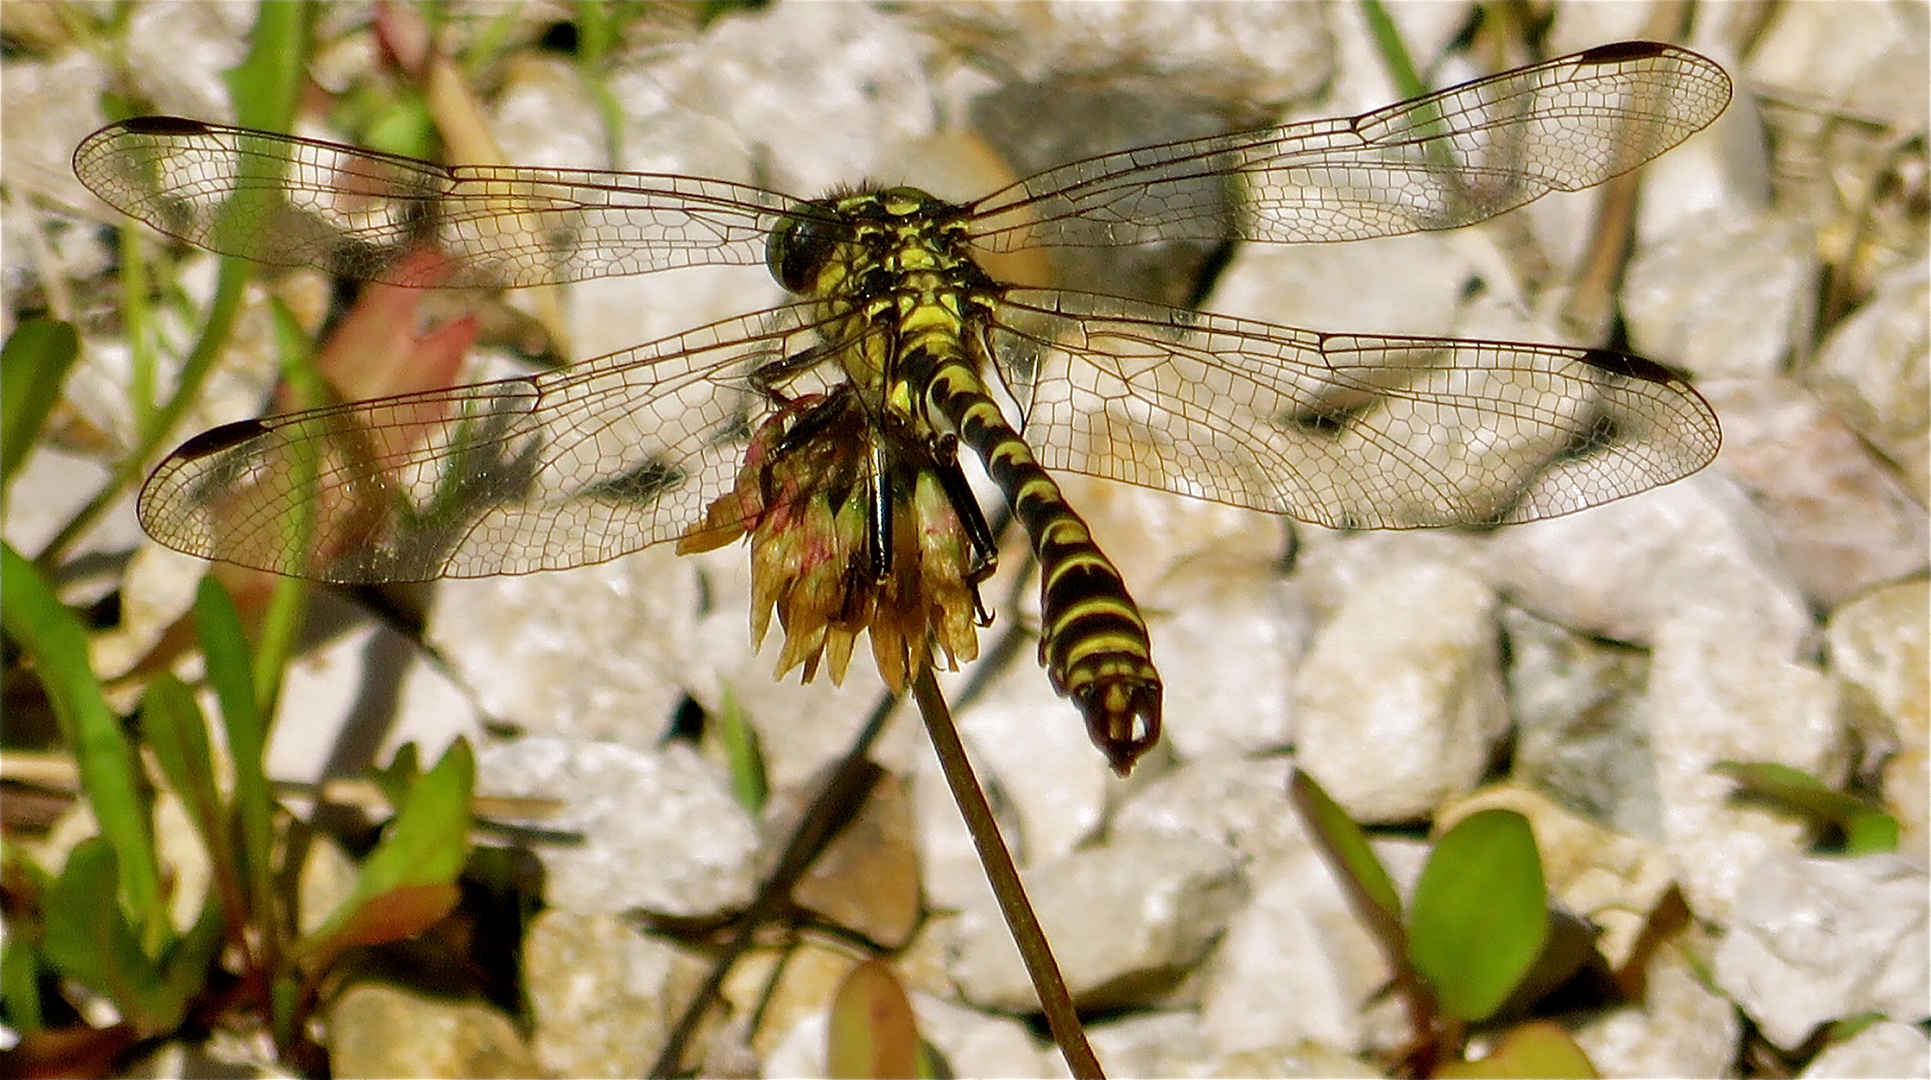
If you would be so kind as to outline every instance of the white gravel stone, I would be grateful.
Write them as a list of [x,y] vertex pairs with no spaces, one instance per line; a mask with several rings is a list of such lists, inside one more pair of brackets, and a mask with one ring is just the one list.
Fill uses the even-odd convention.
[[1818,1025],[1871,1011],[1904,1023],[1917,1024],[1931,1014],[1924,988],[1931,983],[1926,924],[1931,895],[1924,869],[1894,855],[1876,855],[1853,858],[1811,858],[1773,854],[1751,868],[1741,890],[1733,922],[1714,959],[1715,982],[1754,1019],[1770,1042],[1787,1049],[1799,1045]]
[[[1246,882],[1234,857],[1218,844],[1174,838],[1124,837],[1022,873],[1040,922],[1076,1004],[1089,1009],[1148,1002],[1166,993],[1177,975],[1198,960],[1226,928],[1227,920],[1246,898]],[[948,970],[966,1000],[985,1007],[1018,1012],[1038,1010],[1037,997],[1001,915],[987,900],[968,907],[953,928],[955,953]]]
[[1803,825],[1788,816],[1733,801],[1735,783],[1709,770],[1725,760],[1781,762],[1834,784],[1844,774],[1846,748],[1835,685],[1818,669],[1788,659],[1771,645],[1734,636],[1725,624],[1693,615],[1665,624],[1656,641],[1649,688],[1653,724],[1652,743],[1666,844],[1691,908],[1701,917],[1723,923],[1741,894],[1744,875],[1766,854],[1796,852],[1803,841]]
[[678,743],[648,752],[610,743],[529,737],[487,745],[479,756],[479,788],[501,795],[560,800],[562,811],[542,821],[544,828],[580,834],[582,841],[541,852],[546,871],[546,903],[584,914],[619,914],[636,909],[685,917],[711,914],[749,902],[758,838],[754,824],[732,797],[724,774]]
[[1857,1078],[1911,1077],[1931,1075],[1931,1038],[1918,1026],[1893,1020],[1881,1020],[1864,1028],[1844,1041],[1826,1047],[1797,1075],[1804,1080],[1850,1080]]
[[1360,821],[1402,821],[1423,817],[1448,796],[1471,788],[1487,765],[1490,742],[1507,727],[1506,703],[1500,675],[1496,599],[1486,583],[1457,567],[1425,564],[1395,568],[1367,582],[1319,633],[1300,670],[1296,687],[1300,764]]

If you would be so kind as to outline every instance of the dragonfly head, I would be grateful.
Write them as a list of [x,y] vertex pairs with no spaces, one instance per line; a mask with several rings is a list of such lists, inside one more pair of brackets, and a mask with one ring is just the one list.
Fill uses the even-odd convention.
[[809,201],[787,213],[768,238],[766,256],[767,266],[775,279],[789,292],[802,294],[814,291],[822,272],[837,253],[840,240],[849,232],[846,224],[833,212],[831,199]]

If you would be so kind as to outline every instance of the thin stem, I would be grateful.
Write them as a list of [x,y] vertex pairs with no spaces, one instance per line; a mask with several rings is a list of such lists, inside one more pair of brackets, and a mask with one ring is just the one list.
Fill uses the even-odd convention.
[[1048,1026],[1074,1077],[1104,1079],[1104,1073],[1087,1040],[1060,972],[974,773],[930,666],[925,665],[916,674],[911,687],[943,771],[1043,1007]]

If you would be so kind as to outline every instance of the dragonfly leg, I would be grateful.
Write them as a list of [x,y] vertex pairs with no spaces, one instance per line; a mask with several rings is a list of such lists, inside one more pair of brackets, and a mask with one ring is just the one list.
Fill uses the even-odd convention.
[[931,438],[929,451],[932,457],[934,472],[966,535],[970,551],[970,560],[966,569],[966,580],[971,589],[977,624],[982,627],[991,625],[992,616],[980,597],[979,585],[993,575],[997,566],[997,547],[991,530],[957,460],[958,437],[948,432]]
[[829,349],[822,343],[818,343],[789,355],[753,368],[747,377],[754,389],[778,405],[792,405],[793,399],[781,390],[782,385],[817,366],[825,360]]

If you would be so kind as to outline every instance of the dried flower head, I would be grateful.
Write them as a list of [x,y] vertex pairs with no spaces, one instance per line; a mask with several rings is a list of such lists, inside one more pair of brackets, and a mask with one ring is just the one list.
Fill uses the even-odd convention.
[[[890,689],[901,692],[918,668],[934,663],[934,644],[948,670],[977,656],[976,621],[981,610],[966,532],[937,474],[941,464],[925,440],[887,432],[869,416],[855,389],[848,384],[826,393],[798,397],[775,412],[753,432],[733,491],[715,500],[678,543],[679,553],[711,550],[748,534],[752,547],[754,641],[761,644],[774,612],[786,633],[776,675],[801,667],[804,682],[814,677],[822,660],[834,682],[842,682],[859,633],[869,631],[876,667]],[[874,491],[882,493],[882,542],[873,542]]]

